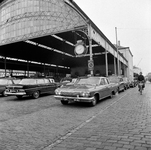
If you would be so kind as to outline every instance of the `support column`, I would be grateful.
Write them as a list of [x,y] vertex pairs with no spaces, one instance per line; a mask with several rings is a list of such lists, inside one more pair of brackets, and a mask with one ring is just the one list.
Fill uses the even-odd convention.
[[106,77],[108,77],[108,56],[107,55],[108,53],[106,45],[106,41],[105,43],[105,59],[106,71]]
[[115,51],[114,52],[114,74],[117,75],[116,66],[116,62]]
[[117,32],[117,27],[115,27],[116,40],[116,44],[117,52],[117,75],[120,75],[119,60],[119,54],[118,45]]
[[122,65],[120,61],[119,62],[119,75],[121,75],[122,71],[121,73]]
[[29,61],[27,61],[27,75],[29,78]]
[[46,74],[45,63],[44,64],[44,77]]
[[4,63],[5,73],[5,78],[6,76],[6,55],[5,57]]
[[124,70],[123,68],[124,72],[124,77],[128,76],[127,75],[125,63],[123,66]]
[[128,68],[129,67],[125,66],[125,75],[127,78],[128,74]]
[[120,75],[120,67],[119,56],[118,47],[117,50],[117,54],[118,52],[117,57],[117,74]]
[[[88,37],[89,41],[89,48],[90,56],[90,60],[93,61],[93,57],[92,48],[92,43],[91,30],[91,25],[89,23],[88,27],[88,31],[89,39]],[[93,75],[93,70],[92,71],[91,69],[90,74]]]

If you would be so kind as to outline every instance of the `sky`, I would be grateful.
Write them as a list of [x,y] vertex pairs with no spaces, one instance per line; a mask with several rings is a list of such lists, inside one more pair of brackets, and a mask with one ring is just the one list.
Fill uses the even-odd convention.
[[[103,33],[114,45],[116,42],[116,34],[117,32],[117,39],[120,41],[120,45],[125,47],[129,47],[131,52],[133,55],[133,66],[139,67],[142,71],[144,75],[145,75],[150,72],[151,72],[151,0],[74,0],[75,2],[84,12],[93,22]],[[115,32],[115,26],[118,30]]]

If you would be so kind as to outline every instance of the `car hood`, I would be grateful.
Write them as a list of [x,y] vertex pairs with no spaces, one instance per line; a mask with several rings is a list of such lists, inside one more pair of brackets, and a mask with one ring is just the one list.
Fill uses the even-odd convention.
[[92,90],[96,88],[96,86],[94,85],[67,85],[65,86],[64,86],[58,89],[61,91],[64,92],[82,92]]

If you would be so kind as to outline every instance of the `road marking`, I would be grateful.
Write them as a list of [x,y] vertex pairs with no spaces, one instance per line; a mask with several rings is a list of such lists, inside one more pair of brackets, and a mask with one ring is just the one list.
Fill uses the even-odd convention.
[[102,110],[98,113],[95,114],[97,115],[94,115],[82,123],[78,126],[67,133],[63,136],[61,137],[51,144],[43,149],[44,150],[50,150],[58,144],[62,142],[78,130],[91,121],[99,115],[101,114],[106,110],[115,104],[120,100],[126,96],[127,94],[128,93],[125,94],[121,97],[109,105],[107,106]]

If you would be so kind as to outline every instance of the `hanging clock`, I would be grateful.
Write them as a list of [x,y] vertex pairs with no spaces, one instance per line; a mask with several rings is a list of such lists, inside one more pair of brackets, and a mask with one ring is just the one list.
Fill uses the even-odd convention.
[[74,50],[76,55],[79,55],[86,54],[86,47],[83,42],[79,42],[81,43],[77,43]]
[[80,55],[84,53],[85,49],[84,45],[80,45],[82,44],[78,45],[75,47],[75,53],[78,55]]

